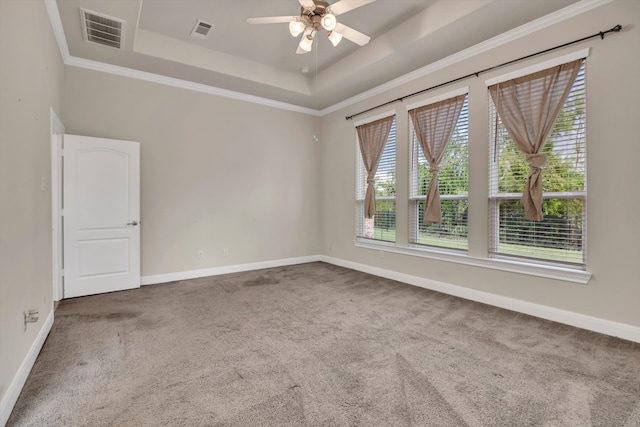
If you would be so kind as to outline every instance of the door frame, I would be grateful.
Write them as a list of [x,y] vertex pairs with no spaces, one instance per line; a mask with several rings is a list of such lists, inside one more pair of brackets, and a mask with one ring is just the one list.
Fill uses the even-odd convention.
[[50,135],[51,157],[51,179],[52,235],[52,273],[53,301],[59,301],[64,298],[63,289],[63,261],[62,216],[62,162],[63,136],[65,132],[65,127],[52,107],[50,110]]

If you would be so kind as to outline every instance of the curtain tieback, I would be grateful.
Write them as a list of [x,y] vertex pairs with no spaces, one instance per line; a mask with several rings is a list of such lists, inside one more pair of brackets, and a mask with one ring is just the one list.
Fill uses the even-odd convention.
[[368,183],[366,184],[373,185],[375,182],[376,181],[372,178],[367,178],[366,182]]
[[430,166],[429,171],[430,173],[435,174],[439,172],[440,171],[440,167],[438,166]]
[[531,170],[542,170],[542,169],[545,165],[547,160],[547,156],[543,154],[527,154],[526,156],[526,160],[530,166]]

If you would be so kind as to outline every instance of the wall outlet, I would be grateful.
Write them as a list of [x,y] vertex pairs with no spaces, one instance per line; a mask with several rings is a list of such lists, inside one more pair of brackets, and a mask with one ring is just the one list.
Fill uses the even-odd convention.
[[24,326],[25,332],[27,329],[27,325],[30,323],[34,323],[38,321],[39,319],[39,313],[38,309],[29,309],[24,312]]
[[198,258],[203,259],[204,259],[204,251],[202,250],[201,249],[198,253]]
[[229,250],[228,248],[224,248],[223,251],[223,256],[229,256]]

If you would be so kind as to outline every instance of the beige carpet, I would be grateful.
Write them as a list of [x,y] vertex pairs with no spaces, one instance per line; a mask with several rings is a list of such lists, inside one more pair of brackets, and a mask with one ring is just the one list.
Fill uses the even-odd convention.
[[63,301],[56,312],[55,323],[7,425],[11,426],[469,426],[640,426],[640,345],[321,263],[314,263],[144,287],[140,289]]

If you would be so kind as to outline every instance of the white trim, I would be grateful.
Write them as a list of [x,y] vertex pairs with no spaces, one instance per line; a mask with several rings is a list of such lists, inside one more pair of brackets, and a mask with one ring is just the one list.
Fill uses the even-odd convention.
[[116,75],[145,81],[198,92],[232,99],[296,112],[315,116],[319,116],[320,112],[318,110],[247,94],[207,85],[161,75],[95,61],[71,56],[65,63],[67,65]]
[[323,109],[319,112],[321,117],[350,106],[415,80],[433,73],[501,46],[518,39],[534,33],[555,24],[559,23],[593,9],[609,3],[614,0],[581,0],[555,12],[542,17],[463,50],[378,86],[374,88]]
[[63,61],[65,64],[70,57],[70,53],[64,32],[64,30],[56,1],[57,0],[44,0],[44,2],[52,27]]
[[396,109],[391,109],[393,110],[388,110],[362,119],[357,121],[358,122],[354,122],[354,126],[356,127],[360,126],[391,116],[395,116],[397,113]]
[[480,258],[468,256],[466,253],[426,248],[427,247],[399,247],[392,244],[382,244],[378,242],[372,241],[355,240],[353,244],[357,247],[374,250],[432,259],[442,261],[490,269],[507,272],[523,274],[534,276],[581,284],[586,285],[591,278],[592,274],[588,272],[581,270],[551,265],[527,263],[509,259],[487,258]]
[[510,80],[531,74],[576,60],[588,57],[590,52],[590,48],[585,48],[556,58],[555,58],[542,62],[501,75],[492,78],[485,81],[487,87]]
[[409,73],[321,110],[309,108],[227,90],[211,86],[193,83],[182,80],[87,60],[71,56],[64,33],[56,0],[44,0],[58,45],[65,65],[75,66],[124,76],[148,81],[244,101],[321,117],[347,107],[445,68],[518,39],[606,4],[614,0],[581,0],[557,11],[506,32]]
[[50,121],[51,139],[50,143],[51,151],[51,184],[50,184],[52,212],[52,269],[53,301],[57,301],[61,300],[63,295],[62,290],[62,237],[60,223],[62,195],[62,171],[61,164],[62,146],[60,146],[58,137],[64,134],[65,128],[52,107],[50,110]]
[[23,360],[17,372],[8,387],[4,396],[0,402],[0,426],[4,426],[7,422],[37,358],[52,327],[54,320],[54,309],[52,304],[49,315],[42,326],[38,334],[32,344],[26,356]]
[[320,256],[319,255],[308,256],[250,263],[196,270],[146,276],[142,276],[141,281],[141,285],[150,285],[197,278],[249,271],[263,269],[315,262],[320,261]]
[[407,111],[427,105],[432,104],[462,95],[465,95],[469,93],[469,86],[465,86],[460,88],[435,96],[406,105],[406,109]]
[[141,80],[199,92],[266,106],[297,112],[314,116],[319,116],[321,111],[309,108],[243,93],[169,77],[156,74],[113,65],[91,60],[71,56],[64,32],[56,0],[44,0],[51,24],[65,65],[73,66]]
[[326,256],[321,256],[321,261],[335,265],[424,288],[470,300],[514,311],[568,325],[624,339],[640,343],[640,327],[612,321],[543,305],[450,284],[385,269]]
[[138,33],[137,29],[141,28],[140,27],[140,21],[142,13],[143,4],[143,0],[139,1],[139,7],[137,13],[136,21],[133,33],[133,37],[132,46],[136,46],[136,41]]

